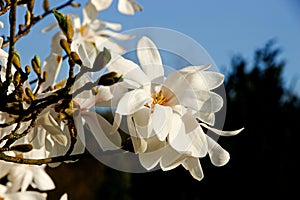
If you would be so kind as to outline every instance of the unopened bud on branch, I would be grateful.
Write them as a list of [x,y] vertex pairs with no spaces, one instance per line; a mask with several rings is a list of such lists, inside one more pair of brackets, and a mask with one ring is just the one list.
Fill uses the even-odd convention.
[[108,86],[112,85],[116,83],[121,79],[122,75],[120,75],[115,72],[110,72],[106,74],[104,74],[104,75],[100,77],[98,84],[99,85]]

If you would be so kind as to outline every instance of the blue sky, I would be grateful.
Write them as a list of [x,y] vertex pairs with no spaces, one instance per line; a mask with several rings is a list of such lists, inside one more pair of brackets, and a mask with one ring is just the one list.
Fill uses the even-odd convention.
[[[298,61],[300,54],[300,13],[299,15],[300,3],[296,0],[250,0],[246,1],[234,0],[221,1],[219,0],[211,0],[207,1],[199,0],[188,0],[184,1],[174,0],[137,0],[144,8],[142,12],[138,12],[133,16],[128,16],[118,13],[116,7],[117,1],[114,0],[112,6],[107,10],[99,14],[100,19],[113,22],[120,22],[123,26],[123,32],[134,28],[151,27],[159,27],[171,29],[182,33],[190,37],[203,46],[219,68],[221,72],[226,73],[231,71],[230,66],[230,60],[233,55],[240,54],[246,58],[249,62],[252,60],[254,50],[262,46],[270,39],[275,38],[279,47],[283,50],[281,57],[288,62],[284,70],[284,82],[287,87],[293,86],[295,91],[300,94],[300,65]],[[37,53],[43,58],[48,55],[50,43],[48,39],[49,35],[41,34],[39,31],[54,20],[54,16],[50,16],[42,23],[37,25],[31,32],[36,32],[31,36],[23,39],[17,47],[23,52],[23,56],[29,59]],[[64,9],[63,12],[77,12],[74,8]],[[84,5],[86,1],[79,1]],[[299,80],[296,84],[292,80]],[[51,2],[59,2],[61,1],[55,0]],[[0,30],[0,36],[1,32],[6,30]]]

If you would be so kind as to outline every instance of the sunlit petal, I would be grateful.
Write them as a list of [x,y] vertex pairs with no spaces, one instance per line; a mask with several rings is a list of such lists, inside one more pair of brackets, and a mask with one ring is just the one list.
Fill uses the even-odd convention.
[[138,90],[134,90],[127,93],[121,98],[117,108],[116,113],[118,113],[122,115],[129,115],[134,113],[142,108],[145,104],[153,102],[152,101],[152,99],[146,91],[142,89],[136,89]]
[[143,70],[150,79],[151,80],[164,76],[164,71],[160,54],[155,44],[149,38],[144,36],[138,41],[137,50],[137,55],[140,63]]
[[156,104],[153,111],[152,118],[153,128],[157,136],[160,141],[164,141],[169,133],[170,129],[171,129],[172,119],[171,117],[173,114],[172,108],[170,107],[163,106]]
[[200,160],[198,158],[190,157],[185,160],[184,159],[183,165],[188,171],[189,169],[189,171],[193,178],[194,178],[199,181],[203,179],[204,177],[204,176],[200,162]]
[[236,135],[242,131],[243,129],[244,131],[244,128],[238,129],[239,130],[229,131],[225,131],[219,130],[215,128],[213,128],[209,126],[204,123],[200,123],[200,125],[204,127],[221,136],[232,136]]

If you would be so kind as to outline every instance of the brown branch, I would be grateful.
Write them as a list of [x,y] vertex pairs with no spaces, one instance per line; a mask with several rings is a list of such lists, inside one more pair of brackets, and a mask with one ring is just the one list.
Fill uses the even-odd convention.
[[[17,41],[22,37],[26,35],[30,32],[31,27],[40,21],[47,16],[51,14],[52,14],[53,10],[60,10],[70,5],[71,5],[74,0],[70,0],[65,3],[57,7],[52,9],[45,12],[41,15],[36,16],[29,25],[24,28],[20,30],[19,31],[15,37],[15,41]],[[9,45],[10,41],[8,40],[3,42],[2,47],[3,48]]]
[[8,162],[16,163],[21,164],[37,165],[41,165],[45,164],[61,162],[68,161],[75,161],[79,159],[85,158],[89,155],[85,153],[72,155],[66,156],[60,156],[47,158],[39,159],[32,159],[24,158],[9,156],[1,152],[0,153],[0,160]]
[[16,16],[17,0],[12,0],[12,3],[9,15],[10,28],[9,45],[9,52],[7,64],[6,73],[6,86],[7,88],[10,83],[12,78],[11,67],[12,69],[12,60],[14,53],[15,36],[16,26]]

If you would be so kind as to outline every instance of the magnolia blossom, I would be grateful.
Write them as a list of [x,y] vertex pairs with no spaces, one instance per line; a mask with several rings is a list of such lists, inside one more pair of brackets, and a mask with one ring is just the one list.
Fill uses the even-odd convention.
[[[142,10],[142,7],[133,0],[119,0],[118,3],[118,11],[123,14],[130,15],[134,15],[135,13],[135,11],[139,11]],[[91,3],[95,6],[98,11],[101,11],[107,9],[111,5],[113,0],[91,0]]]
[[[116,106],[114,125],[113,131],[118,129],[122,116],[126,116],[129,131],[133,144],[135,152],[139,154],[141,164],[147,169],[153,169],[159,162],[162,170],[169,170],[181,164],[197,179],[201,180],[203,176],[199,159],[209,154],[213,164],[220,166],[226,164],[229,159],[229,153],[221,147],[203,131],[202,126],[220,135],[235,135],[242,130],[225,132],[209,127],[214,125],[215,115],[223,106],[223,98],[211,90],[220,86],[224,80],[224,76],[217,72],[207,71],[211,65],[193,66],[189,66],[172,73],[166,78],[164,72],[162,61],[156,46],[148,37],[142,37],[139,41],[137,47],[137,54],[141,68],[135,63],[120,56],[113,61],[107,67],[109,71],[114,71],[123,75],[123,82],[113,86],[115,91],[111,90],[114,97],[108,103],[112,106]],[[199,124],[198,119],[203,123]]]
[[7,186],[0,184],[0,199],[7,200],[46,200],[47,198],[47,193],[42,193],[34,191],[28,191],[14,192],[10,192],[6,191],[8,190]]
[[[29,186],[36,188],[42,191],[51,190],[55,188],[55,186],[51,178],[45,171],[46,165],[36,166],[38,165],[33,165],[19,164],[0,161],[0,179],[7,175],[7,179],[11,184],[6,191],[11,192],[16,192],[20,190],[22,192],[26,191]],[[36,158],[36,159],[44,157],[44,151],[32,150],[31,152],[24,154],[17,154],[13,152],[9,152],[11,156],[17,156],[26,158],[30,157],[31,158]]]

